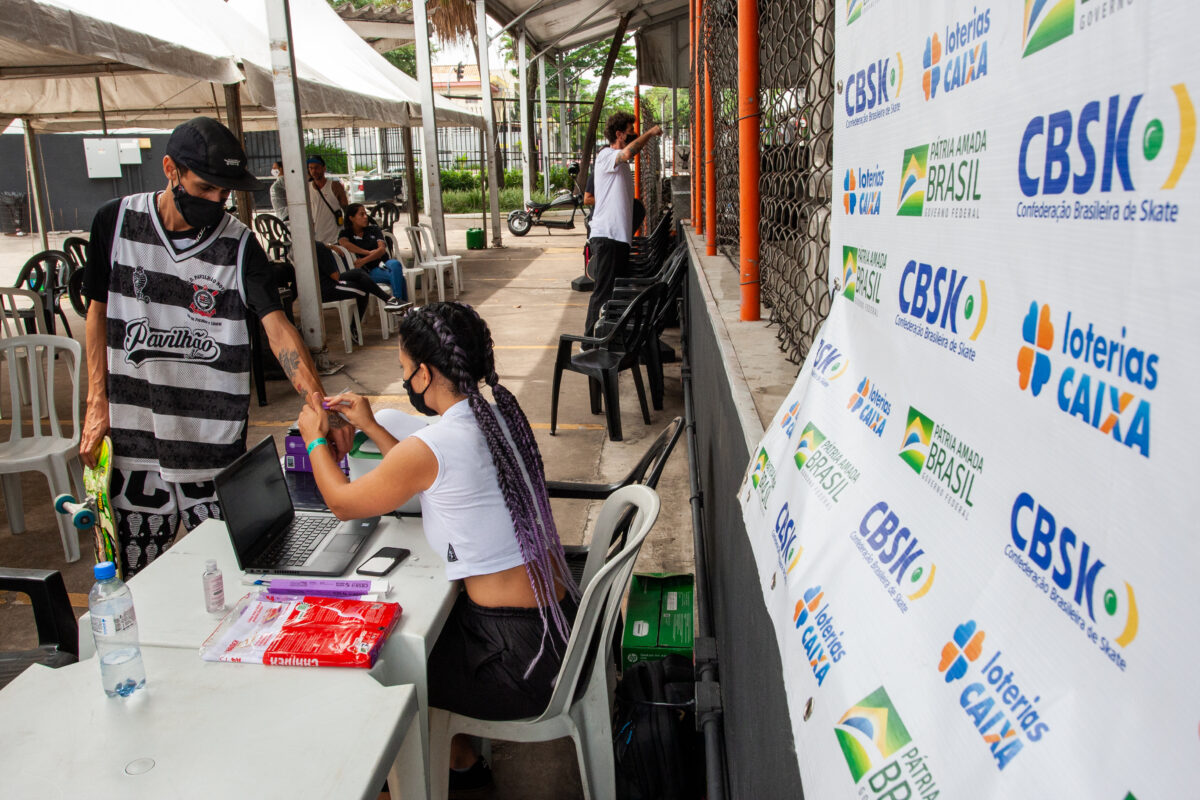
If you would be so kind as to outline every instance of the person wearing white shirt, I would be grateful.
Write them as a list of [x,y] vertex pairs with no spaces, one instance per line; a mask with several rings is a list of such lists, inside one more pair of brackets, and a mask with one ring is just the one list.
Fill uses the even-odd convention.
[[627,273],[633,228],[633,178],[629,163],[653,136],[661,135],[662,129],[656,125],[639,136],[636,130],[634,116],[626,112],[617,112],[610,117],[604,131],[610,146],[598,151],[593,172],[595,179],[595,211],[591,220],[591,228],[589,269],[595,282],[586,317],[585,333],[590,336],[602,305],[611,297],[616,278]]

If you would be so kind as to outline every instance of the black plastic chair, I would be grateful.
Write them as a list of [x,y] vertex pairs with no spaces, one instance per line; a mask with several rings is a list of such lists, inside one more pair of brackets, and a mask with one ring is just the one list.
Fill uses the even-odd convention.
[[32,256],[24,265],[18,275],[14,288],[28,289],[37,292],[42,298],[46,322],[46,329],[51,335],[56,333],[54,318],[55,313],[61,319],[68,337],[72,335],[67,318],[60,304],[61,298],[67,294],[72,265],[70,259],[66,253],[56,250],[46,250]]
[[68,297],[73,308],[81,316],[86,318],[88,306],[90,302],[83,292],[84,269],[87,261],[88,240],[81,237],[72,236],[65,239],[63,243],[63,250],[70,260],[72,268],[66,283]]
[[55,668],[78,661],[78,627],[61,573],[54,570],[35,570],[0,567],[0,590],[14,591],[26,594],[31,600],[38,637],[38,647],[31,650],[7,651],[0,652],[0,689],[33,664],[41,664]]
[[[638,363],[643,344],[652,331],[652,314],[664,290],[664,284],[656,283],[642,291],[603,336],[560,335],[553,377],[551,415],[551,436],[556,430],[559,391],[563,369],[576,372],[589,377],[589,392],[592,414],[599,414],[602,394],[610,441],[622,441],[618,378],[620,371],[631,370],[645,424],[651,424],[641,372]],[[571,354],[575,342],[591,347],[576,354]]]
[[374,206],[370,212],[370,217],[383,231],[391,232],[395,224],[399,220],[401,212],[399,208],[396,204],[389,201],[381,201]]
[[291,248],[290,230],[281,219],[273,215],[264,213],[256,216],[254,222],[255,230],[264,242],[264,248],[273,262],[287,259]]

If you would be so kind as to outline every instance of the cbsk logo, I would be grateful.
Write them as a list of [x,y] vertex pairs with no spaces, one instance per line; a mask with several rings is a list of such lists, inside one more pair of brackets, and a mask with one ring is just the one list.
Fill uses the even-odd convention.
[[837,663],[845,654],[840,638],[841,633],[836,631],[832,613],[827,602],[823,603],[825,595],[819,585],[805,591],[802,597],[796,604],[793,616],[794,625],[797,630],[802,630],[801,639],[813,675],[821,686],[832,665]]
[[[1196,138],[1196,113],[1185,83],[1172,84],[1170,94],[1164,91],[1134,95],[1123,102],[1120,94],[1111,95],[1106,101],[1091,100],[1075,113],[1068,108],[1030,119],[1021,140],[1017,165],[1020,190],[1027,197],[1058,195],[1070,190],[1073,195],[1085,195],[1097,189],[1100,193],[1114,192],[1114,178],[1119,184],[1118,191],[1135,192],[1135,172],[1141,184],[1161,181],[1160,190],[1171,190],[1177,186],[1191,158]],[[1143,202],[1144,221],[1171,221],[1168,209],[1158,209],[1159,203]]]
[[899,517],[886,501],[881,500],[870,507],[860,522],[857,532],[863,544],[873,552],[878,564],[872,564],[873,570],[884,585],[899,592],[910,602],[920,599],[930,592],[936,573],[936,566],[926,554],[917,537],[901,522]]
[[845,94],[844,107],[847,118],[847,127],[852,127],[899,111],[900,105],[897,100],[903,83],[903,59],[898,51],[894,56],[894,64],[892,57],[882,58],[863,69],[851,71],[845,80]]
[[899,198],[897,215],[906,216],[922,216],[924,208],[929,145],[926,144],[904,150],[902,161]]
[[[1082,367],[1068,366],[1060,374],[1056,400],[1061,411],[1080,420],[1149,459],[1152,403],[1112,384],[1112,377],[1139,385],[1151,392],[1157,385],[1159,355],[1126,343],[1126,328],[1122,326],[1119,338],[1097,332],[1090,321],[1085,331],[1078,322],[1072,327],[1072,312],[1067,312],[1063,331],[1061,353],[1081,363]],[[1049,305],[1033,301],[1023,321],[1022,332],[1023,343],[1017,356],[1018,384],[1021,390],[1029,390],[1036,398],[1052,377],[1053,367],[1050,356],[1055,334]]]
[[[903,270],[899,285],[899,306],[902,313],[944,330],[959,334],[959,324],[963,325],[963,333],[970,331],[968,339],[976,341],[987,319],[988,305],[986,281],[975,281],[953,269],[942,266],[935,269],[928,263],[909,260]],[[970,280],[972,289],[964,294]]]
[[859,419],[872,433],[881,438],[891,409],[890,402],[877,385],[873,386],[868,378],[864,377],[860,382],[856,391],[850,395],[846,408]]
[[849,362],[835,345],[826,341],[822,338],[810,355],[812,359],[812,377],[823,385],[828,386],[830,382],[842,376],[848,367]]
[[[1121,648],[1127,647],[1138,634],[1139,618],[1135,594],[1130,583],[1112,575],[1090,544],[1069,527],[1058,524],[1053,514],[1025,491],[1015,498],[1010,519],[1011,545],[1006,545],[1005,554],[1042,589],[1059,608],[1122,671],[1126,665],[1122,653],[1109,644],[1110,640]],[[1102,602],[1100,618],[1096,616],[1098,596]],[[1047,584],[1043,576],[1048,576],[1052,585]]]
[[855,783],[877,766],[881,766],[903,747],[911,743],[911,736],[885,690],[882,686],[847,710],[835,726],[835,734]]
[[790,517],[789,506],[785,501],[777,517],[774,535],[774,543],[777,554],[777,563],[780,570],[784,574],[785,583],[797,564],[803,552],[803,548],[798,545],[794,522]]
[[868,215],[877,216],[880,212],[884,171],[877,166],[874,170],[861,168],[857,170],[851,169],[846,171],[843,183],[843,202],[844,212],[849,215]]
[[[1013,670],[1006,671],[1000,660],[1003,653],[998,649],[988,662],[980,668],[980,677],[964,687],[959,699],[960,705],[982,736],[1001,771],[1022,751],[1026,742],[1037,744],[1050,729],[1049,724],[1041,720],[1037,706],[1041,696],[1028,697],[1018,684]],[[952,639],[943,648],[938,671],[945,673],[945,682],[949,684],[966,676],[969,668],[980,656],[986,633],[978,629],[973,619],[956,627]]]
[[939,89],[947,93],[986,76],[988,69],[987,46],[986,36],[990,29],[990,8],[978,14],[974,8],[970,19],[947,26],[945,32],[947,63],[941,63],[942,43],[937,32],[926,38],[923,54],[923,71],[922,83],[926,102],[936,98]]
[[1071,34],[1074,22],[1075,0],[1025,0],[1022,33],[1022,57],[1026,57],[1047,47],[1065,38]]
[[795,401],[789,408],[781,420],[780,426],[790,440],[794,431],[800,406],[800,401]]

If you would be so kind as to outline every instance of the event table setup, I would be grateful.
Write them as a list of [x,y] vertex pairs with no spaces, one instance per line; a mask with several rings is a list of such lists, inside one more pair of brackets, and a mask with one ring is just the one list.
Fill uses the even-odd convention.
[[[446,580],[444,562],[428,547],[419,518],[384,516],[344,578],[355,578],[354,569],[382,546],[403,547],[412,551],[408,558],[384,577],[389,589],[379,599],[400,604],[402,611],[394,630],[384,644],[374,667],[369,670],[338,668],[270,667],[270,675],[297,671],[317,673],[316,679],[339,672],[348,674],[343,680],[390,687],[411,684],[415,693],[423,765],[428,765],[427,658],[455,601],[460,584]],[[243,595],[266,587],[253,585],[259,575],[247,575],[239,569],[225,522],[210,519],[182,538],[128,582],[136,604],[140,640],[144,648],[172,648],[191,651],[189,658],[200,664],[199,649],[221,622],[221,615],[206,613],[200,578],[207,560],[215,560],[225,579],[226,609],[232,609]],[[88,659],[96,652],[87,615],[80,619],[80,659]],[[307,717],[303,706],[288,712],[288,705],[280,705],[273,713],[291,718],[294,725]],[[247,669],[261,670],[259,666],[216,664],[215,668],[236,672]],[[152,665],[147,668],[147,686],[157,680]],[[419,785],[428,787],[427,770],[422,768]],[[340,759],[341,745],[327,751]]]
[[190,649],[142,645],[142,655],[149,678],[145,687],[126,698],[108,698],[100,686],[98,658],[93,658],[54,670],[35,664],[0,692],[0,786],[5,797],[60,797],[197,798],[226,797],[292,798],[355,797],[374,800],[385,778],[406,797],[421,795],[424,769],[415,692],[412,686],[385,686],[352,669],[284,668],[203,661]]

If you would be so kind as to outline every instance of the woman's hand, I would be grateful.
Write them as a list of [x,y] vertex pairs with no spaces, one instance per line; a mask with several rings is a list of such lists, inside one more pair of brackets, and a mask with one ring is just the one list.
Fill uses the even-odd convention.
[[329,431],[329,423],[328,414],[322,405],[322,394],[313,391],[299,413],[298,425],[302,437],[306,443],[310,443],[317,438],[325,437]]
[[324,398],[325,407],[332,412],[338,412],[357,428],[363,430],[368,430],[377,424],[368,399],[360,395],[349,391],[336,395]]

